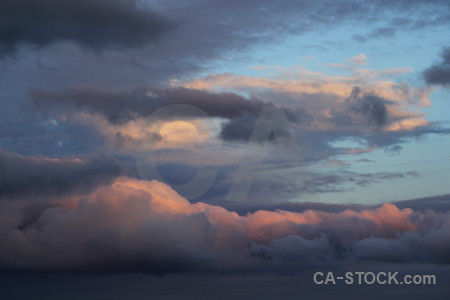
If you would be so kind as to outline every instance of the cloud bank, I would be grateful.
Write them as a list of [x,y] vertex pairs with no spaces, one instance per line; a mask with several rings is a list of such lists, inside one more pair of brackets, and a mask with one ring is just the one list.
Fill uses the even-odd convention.
[[155,181],[144,181],[123,177],[106,186],[100,186],[87,195],[78,195],[67,197],[49,198],[50,206],[41,210],[30,219],[23,212],[30,207],[31,202],[18,202],[14,205],[6,205],[0,201],[0,236],[4,244],[0,251],[0,270],[6,271],[69,272],[142,272],[160,274],[175,272],[211,272],[294,271],[310,266],[318,266],[340,261],[359,261],[412,262],[446,264],[450,263],[450,214],[431,211],[414,211],[407,208],[401,209],[391,204],[384,204],[379,208],[333,212],[310,210],[300,212],[259,210],[245,215],[240,215],[224,208],[199,202],[194,204],[181,197],[165,184]]

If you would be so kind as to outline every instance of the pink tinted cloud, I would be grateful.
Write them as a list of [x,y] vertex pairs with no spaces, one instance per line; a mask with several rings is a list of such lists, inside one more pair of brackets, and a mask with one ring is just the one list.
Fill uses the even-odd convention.
[[202,203],[190,203],[165,184],[155,181],[145,181],[121,177],[110,185],[99,187],[88,195],[78,195],[52,199],[46,207],[30,220],[26,213],[35,202],[0,203],[0,214],[4,221],[0,223],[0,235],[4,245],[0,250],[0,268],[13,270],[85,272],[150,272],[159,273],[195,271],[257,270],[261,268],[270,269],[273,261],[288,268],[289,262],[284,260],[287,252],[290,259],[297,256],[299,265],[349,259],[369,259],[384,260],[386,247],[401,247],[409,262],[423,257],[428,262],[444,262],[446,256],[441,253],[450,250],[449,230],[450,215],[429,211],[425,213],[397,207],[391,204],[384,204],[378,208],[359,211],[349,210],[336,213],[313,210],[301,212],[260,210],[246,215],[241,215],[219,206]]

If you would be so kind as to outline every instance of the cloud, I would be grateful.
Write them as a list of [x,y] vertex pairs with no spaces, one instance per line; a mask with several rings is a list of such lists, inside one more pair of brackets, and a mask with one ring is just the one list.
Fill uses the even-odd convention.
[[29,157],[11,153],[4,151],[0,151],[0,200],[28,196],[32,197],[43,196],[57,196],[73,192],[78,193],[86,193],[103,184],[109,184],[117,177],[124,173],[125,169],[119,162],[112,159],[101,156],[94,156],[82,159],[76,158],[51,158],[36,156]]
[[[356,154],[403,143],[409,138],[432,133],[447,133],[425,118],[426,114],[416,109],[428,105],[428,90],[385,79],[410,70],[405,68],[377,71],[352,67],[348,76],[332,76],[297,67],[287,70],[279,67],[276,74],[256,77],[231,74],[217,74],[186,82],[174,82],[168,87],[145,87],[126,89],[101,89],[90,86],[77,86],[61,91],[38,89],[31,90],[30,95],[34,107],[41,111],[58,113],[68,116],[82,116],[77,119],[80,123],[86,122],[105,137],[108,151],[126,153],[134,150],[179,149],[182,144],[176,145],[165,141],[169,135],[161,136],[160,127],[168,122],[188,121],[192,123],[192,115],[188,110],[180,109],[151,118],[155,111],[168,105],[189,105],[203,110],[207,115],[199,117],[210,125],[222,121],[221,128],[209,128],[207,134],[199,134],[199,138],[191,137],[191,142],[198,145],[194,149],[183,143],[187,154],[190,150],[194,155],[182,157],[174,152],[157,157],[167,162],[172,158],[182,162],[199,160],[200,164],[235,164],[237,157],[216,138],[229,142],[245,143],[252,135],[261,109],[266,106],[281,108],[290,123],[288,129],[278,123],[278,135],[292,137],[301,143],[304,162],[330,158],[337,154]],[[359,144],[345,149],[335,148],[329,143],[352,137]],[[276,141],[272,135],[269,140]]]
[[[339,76],[310,71],[303,68],[294,66],[288,69],[280,67],[268,67],[267,76],[247,76],[236,74],[211,74],[202,78],[175,83],[184,87],[214,91],[228,90],[246,94],[264,101],[280,104],[290,108],[293,112],[304,112],[306,117],[300,117],[296,130],[304,141],[311,138],[329,141],[351,136],[361,141],[367,140],[363,147],[368,151],[395,144],[401,143],[406,137],[424,132],[431,132],[437,129],[436,125],[426,119],[426,114],[419,109],[431,105],[428,97],[431,91],[427,88],[414,87],[404,82],[397,83],[390,78],[406,72],[412,72],[410,68],[399,68],[383,70],[374,70],[358,67],[351,67],[344,71],[350,73],[346,76]],[[250,116],[243,116],[223,125],[225,130],[236,133],[236,138],[242,140],[249,135],[247,128],[251,128]],[[359,153],[354,149],[348,149],[350,153]],[[314,133],[314,137],[306,133]],[[400,139],[395,141],[394,136]],[[306,145],[310,146],[307,140]]]
[[436,196],[420,198],[410,200],[406,200],[395,202],[395,205],[401,208],[408,207],[416,211],[422,211],[431,210],[445,213],[446,211],[450,211],[450,195],[439,195],[441,196]]
[[[301,168],[321,160],[332,160],[338,155],[359,155],[381,149],[393,153],[398,153],[402,144],[410,139],[432,133],[444,134],[448,132],[427,121],[424,114],[416,111],[423,105],[420,88],[384,79],[406,70],[389,70],[375,71],[364,69],[354,77],[350,75],[337,77],[293,67],[292,73],[285,69],[268,78],[222,74],[214,75],[165,88],[148,87],[123,90],[117,89],[111,90],[80,86],[60,91],[44,90],[32,90],[31,97],[34,105],[44,112],[53,110],[67,116],[80,114],[79,123],[86,122],[105,137],[103,149],[108,152],[135,155],[137,159],[169,164],[177,172],[174,164],[187,164],[195,168],[208,166],[223,171],[225,178],[213,186],[210,192],[195,200],[210,203],[222,203],[228,192],[237,166],[250,165],[245,176],[252,182],[249,200],[281,202],[295,198],[308,199],[314,193],[340,193],[354,189],[361,190],[366,186],[386,182],[387,178],[373,175],[364,177],[360,174],[336,173],[329,178],[321,178],[320,174],[306,173],[311,182],[307,185],[297,179],[305,175],[285,167],[286,157],[277,137],[292,137],[300,147],[296,157],[298,164],[289,165]],[[283,109],[289,122],[289,128],[279,122],[262,122],[278,128],[277,132],[253,145],[246,145],[254,130],[261,108],[267,105]],[[200,108],[212,117],[201,119],[208,128],[205,134],[195,134],[191,124],[200,129],[186,111],[178,111],[162,119],[151,119],[153,111],[170,104],[187,104]],[[413,175],[404,174],[393,178],[404,181],[410,180]],[[339,145],[346,138],[350,143]],[[361,88],[355,88],[356,83],[362,83]],[[207,125],[220,124],[213,129]],[[177,139],[180,143],[169,143]],[[268,140],[275,143],[262,143]]]
[[343,184],[351,184],[355,186],[366,186],[378,183],[385,180],[391,180],[405,178],[414,178],[420,176],[418,172],[414,171],[407,172],[390,172],[368,173],[363,173],[359,174],[355,173],[347,174],[318,175],[312,176],[306,180],[304,188],[312,192],[326,193],[333,192],[343,192],[348,190],[349,188],[342,187]]
[[376,162],[374,161],[366,158],[362,158],[355,161],[358,162],[366,162],[370,163],[371,162]]
[[[173,139],[174,132],[163,135],[150,124],[164,120],[173,122],[162,125],[166,127],[174,122],[183,123],[182,119],[207,118],[219,118],[226,119],[222,125],[219,137],[226,141],[237,141],[244,142],[248,141],[253,131],[262,107],[277,107],[274,103],[260,100],[254,97],[248,98],[232,92],[217,92],[180,87],[166,88],[140,88],[123,91],[112,91],[84,86],[78,86],[62,92],[57,92],[45,90],[34,90],[30,91],[32,102],[37,109],[45,112],[55,110],[74,107],[81,111],[105,117],[111,125],[104,124],[99,126],[107,136],[113,136],[116,144],[133,145],[139,148],[133,140],[137,138],[153,141],[152,144],[154,148],[157,141]],[[304,111],[300,109],[293,110],[287,107],[280,107],[289,122],[294,123],[302,122],[306,124],[310,120],[310,116]],[[289,130],[273,120],[278,129],[278,134],[284,136],[289,135]],[[170,105],[188,105],[200,110],[206,114],[189,110],[185,107],[175,107]],[[157,110],[166,107],[169,111],[154,114]],[[85,116],[85,120],[96,121]],[[195,141],[192,137],[191,142]]]
[[351,109],[361,114],[368,119],[369,123],[371,123],[378,127],[381,127],[387,124],[388,118],[388,112],[386,106],[389,102],[374,95],[366,94],[362,94],[360,88],[356,87],[353,90],[349,98],[347,98],[348,103],[350,103]]
[[257,118],[257,115],[249,113],[243,113],[235,118],[229,121],[222,124],[222,129],[220,135],[223,140],[228,141],[241,141],[245,142],[249,140],[251,136],[255,126]]
[[443,48],[441,55],[441,61],[437,64],[430,67],[423,72],[424,80],[429,84],[444,85],[450,84],[450,47],[445,47],[447,48]]
[[[132,156],[132,151],[166,142],[171,147],[147,155],[156,162],[167,163],[163,168],[180,183],[189,181],[199,166],[222,164],[226,181],[245,146],[221,142],[248,141],[262,105],[275,105],[295,114],[297,121],[290,120],[295,136],[302,142],[306,164],[322,159],[343,169],[347,167],[333,156],[368,152],[383,148],[394,153],[410,138],[441,131],[427,119],[422,106],[428,105],[429,90],[392,81],[392,77],[408,68],[376,71],[353,65],[334,76],[292,68],[291,73],[284,70],[272,77],[219,74],[188,82],[184,87],[154,88],[120,90],[121,86],[135,86],[143,82],[160,84],[174,78],[183,80],[195,74],[210,74],[208,67],[227,69],[255,63],[254,50],[282,44],[280,39],[287,36],[296,41],[304,34],[335,38],[327,46],[345,51],[354,26],[366,38],[368,33],[389,38],[407,28],[423,27],[438,21],[448,25],[448,2],[398,1],[380,1],[369,4],[356,1],[293,1],[282,5],[269,1],[130,1],[121,6],[125,1],[44,1],[38,4],[28,3],[14,15],[0,4],[0,28],[18,29],[9,39],[0,33],[0,50],[6,56],[15,54],[18,62],[5,66],[3,103],[0,140],[2,147],[22,153],[57,153],[59,158],[27,157],[11,154],[0,154],[1,181],[0,186],[0,271],[67,272],[143,272],[159,274],[178,272],[232,272],[238,276],[232,280],[244,286],[252,280],[239,278],[241,272],[295,272],[309,266],[346,266],[363,261],[379,269],[381,261],[434,264],[448,265],[448,204],[438,199],[427,207],[426,201],[382,206],[263,204],[264,200],[278,201],[289,193],[298,199],[298,165],[290,165],[288,172],[273,161],[284,158],[275,148],[254,145],[255,155],[264,154],[264,168],[256,166],[248,176],[264,173],[272,177],[266,181],[255,179],[257,205],[246,211],[199,203],[189,203],[164,184],[117,177],[123,173],[122,166],[114,159],[97,156],[71,159],[74,147],[89,151],[99,150]],[[200,147],[193,149],[186,144],[199,141],[192,126],[197,124],[182,112],[167,117],[159,129],[146,120],[157,109],[173,103],[195,105],[211,115],[207,122],[223,126],[203,137]],[[345,176],[315,178],[324,192],[350,186],[366,185],[389,181],[411,181],[418,173],[337,174]],[[40,87],[31,95],[44,112],[56,110],[58,125],[14,111],[30,87]],[[66,88],[77,82],[115,88],[109,90],[86,87]],[[50,7],[65,7],[47,18],[39,17]],[[350,33],[344,36],[326,34],[331,27]],[[214,295],[213,283],[208,294],[197,284],[200,298]],[[27,16],[33,26],[20,27],[19,16]],[[344,102],[358,85],[362,91],[349,102]],[[218,281],[231,293],[230,280],[222,278]],[[175,286],[156,284],[161,294]],[[305,276],[291,291],[298,296],[298,284],[312,279]],[[184,290],[189,295],[195,280],[190,279]],[[272,282],[270,290],[263,284],[263,290],[276,294],[278,290]],[[222,184],[211,193],[228,192]],[[146,8],[147,3],[154,3],[158,13]],[[183,157],[182,151],[193,153],[194,159]],[[183,172],[175,160],[188,165]],[[92,12],[95,22],[85,16],[84,12]],[[254,293],[247,287],[242,296]],[[339,147],[333,144],[349,137]],[[300,51],[309,51],[303,42]],[[204,201],[214,201],[210,193]],[[109,145],[110,136],[117,147]]]
[[351,62],[358,65],[363,65],[367,64],[367,56],[363,53],[360,54],[355,56],[351,58]]
[[[67,43],[59,43],[38,51],[34,49],[20,53],[21,57],[36,59],[41,67],[37,72],[28,73],[30,77],[42,76],[41,70],[53,70],[56,65],[61,72],[44,72],[49,82],[58,82],[58,85],[67,85],[64,81],[67,75],[78,76],[87,82],[92,80],[119,84],[151,81],[161,83],[174,78],[181,78],[206,69],[214,59],[226,63],[233,61],[255,61],[245,50],[262,45],[280,42],[283,38],[298,37],[310,33],[319,35],[332,27],[344,26],[348,22],[356,19],[362,30],[371,30],[374,26],[394,27],[399,26],[386,24],[397,22],[400,17],[412,24],[418,22],[432,22],[436,26],[448,24],[446,3],[441,1],[405,3],[393,3],[379,2],[369,5],[346,0],[331,4],[327,1],[318,1],[305,4],[292,2],[280,7],[270,1],[260,1],[247,3],[214,1],[209,3],[203,1],[186,4],[178,1],[138,1],[116,0],[108,2],[104,0],[99,3],[90,1],[89,6],[99,6],[103,3],[138,3],[136,9],[143,14],[148,12],[148,5],[170,20],[169,29],[162,31],[156,44],[151,42],[155,40],[151,34],[145,41],[149,41],[148,45],[123,51],[123,34],[118,34],[114,44],[110,47],[104,42],[101,49],[116,49],[120,51],[103,51],[101,57]],[[95,7],[89,10],[99,21],[103,15]],[[142,31],[130,29],[130,33],[124,36],[134,37]],[[8,71],[18,71],[17,66],[11,65]],[[325,43],[316,46],[323,49],[329,46]],[[421,29],[417,26],[402,29],[412,30]],[[78,10],[67,9],[66,15]],[[54,26],[50,29],[43,32],[55,32]],[[142,18],[136,17],[131,24],[137,22]],[[62,7],[61,1],[52,0]],[[322,18],[325,10],[328,18]],[[151,22],[152,18],[145,18],[146,22]],[[36,11],[43,11],[42,5]],[[370,19],[366,16],[370,9]],[[86,47],[91,50],[95,45]],[[27,14],[33,15],[31,9]],[[113,23],[111,31],[115,31]],[[94,67],[97,71],[91,72]],[[66,76],[60,76],[63,72]],[[126,29],[130,27],[121,26]]]
[[[274,104],[255,99],[248,99],[242,96],[229,92],[217,93],[201,90],[178,87],[165,89],[153,88],[138,88],[133,90],[113,91],[86,86],[79,86],[60,92],[36,89],[29,92],[36,107],[45,111],[57,107],[66,106],[73,107],[93,113],[102,115],[113,124],[125,123],[131,120],[148,117],[159,108],[170,105],[185,104],[200,109],[211,117],[234,118],[242,111],[246,111],[257,114],[263,106]],[[168,119],[173,118],[193,117],[189,110],[175,109],[163,115]]]
[[364,42],[371,39],[383,37],[387,38],[391,38],[395,35],[396,29],[395,27],[381,27],[375,29],[368,33],[363,35],[361,34],[355,34],[352,36],[352,40],[353,39],[360,42]]
[[[300,109],[294,110],[287,108],[282,109],[285,118],[282,120],[272,112],[264,116],[244,111],[234,118],[222,123],[222,126],[220,136],[224,141],[232,142],[236,141],[241,142],[245,142],[249,141],[253,142],[262,143],[269,141],[274,141],[278,138],[289,137],[293,138],[293,134],[290,127],[291,127],[298,123],[301,126],[306,126],[311,120],[311,116],[306,112]],[[254,136],[255,138],[251,140],[252,134],[256,131],[263,132],[270,131],[269,136]],[[256,126],[258,118],[265,118],[260,122],[258,124],[258,129]]]
[[[29,221],[23,211],[30,207],[8,205],[9,202],[0,202],[1,211],[0,235],[4,245],[0,250],[0,269],[14,271],[55,272],[97,272],[116,273],[141,272],[161,274],[176,272],[201,272],[208,271],[223,272],[270,271],[300,269],[306,266],[349,260],[369,260],[384,261],[448,263],[448,253],[450,245],[447,241],[450,217],[448,213],[416,212],[410,209],[400,209],[391,204],[384,204],[379,208],[333,212],[310,210],[300,212],[260,210],[243,216],[219,206],[198,203],[192,204],[177,194],[168,186],[156,181],[143,181],[127,178],[120,178],[107,186],[99,186],[88,195],[63,197],[53,200],[55,205],[46,208]],[[388,254],[388,249],[397,249],[401,252]]]
[[[373,210],[379,207],[381,204],[349,203],[333,203],[311,202],[299,202],[295,201],[287,202],[269,202],[247,201],[243,202],[231,201],[225,201],[220,204],[228,210],[236,212],[242,215],[247,215],[247,214],[262,210],[275,212],[280,210],[294,212],[318,211],[332,213],[339,213],[348,210],[359,212],[366,210]],[[441,196],[436,196],[397,201],[390,203],[401,209],[409,208],[414,211],[419,212],[433,211],[439,213],[445,213],[450,210],[450,195],[439,195]],[[379,174],[374,174],[375,178]]]
[[[219,74],[211,74],[202,78],[192,79],[185,82],[176,82],[177,85],[188,88],[215,91],[229,90],[244,93],[257,94],[261,95],[268,92],[276,93],[278,97],[282,95],[303,96],[321,95],[326,94],[338,97],[327,100],[339,100],[339,98],[348,98],[355,86],[359,86],[363,92],[375,94],[379,97],[392,101],[398,104],[405,104],[417,106],[426,106],[430,104],[428,99],[431,89],[412,86],[404,82],[395,82],[392,77],[400,74],[413,72],[411,68],[393,68],[381,70],[375,70],[359,67],[350,67],[345,70],[348,74],[337,76],[308,70],[299,65],[286,68],[275,66],[268,68],[266,73],[259,76],[249,76],[229,73]],[[402,106],[403,114],[408,109]]]
[[70,41],[87,48],[98,50],[106,48],[142,46],[154,41],[162,34],[168,31],[172,26],[167,19],[134,0],[129,1],[123,0],[100,0],[96,1],[82,0],[70,0],[66,1],[46,0],[37,2],[24,0],[6,0],[0,2],[0,57],[14,53],[21,46],[25,44],[41,47],[60,41]]
[[391,154],[399,154],[403,148],[401,145],[393,145],[385,148],[385,152]]

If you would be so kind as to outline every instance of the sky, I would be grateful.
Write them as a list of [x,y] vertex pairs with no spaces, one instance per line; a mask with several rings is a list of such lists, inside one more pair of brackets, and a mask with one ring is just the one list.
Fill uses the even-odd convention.
[[[0,0],[0,239],[0,294],[12,299],[105,299],[214,299],[245,298],[277,299],[361,297],[409,299],[422,295],[432,299],[447,299],[450,290],[445,283],[450,277],[450,154],[450,101],[450,3],[446,1],[333,1],[117,0]],[[344,272],[353,270],[437,274],[437,286],[316,286],[311,279],[315,271]]]

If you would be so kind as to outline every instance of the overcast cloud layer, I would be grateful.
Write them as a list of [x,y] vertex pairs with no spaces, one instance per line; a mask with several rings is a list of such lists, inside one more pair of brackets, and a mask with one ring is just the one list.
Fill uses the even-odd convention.
[[160,35],[171,28],[170,22],[165,18],[135,1],[118,0],[108,1],[103,0],[93,1],[84,0],[80,1],[59,1],[55,0],[33,1],[21,0],[17,1],[11,0],[5,0],[0,2],[0,28],[0,56],[13,54],[21,46],[25,44],[41,47],[60,41],[69,41],[96,50],[119,47],[125,48],[145,45],[153,41]]

